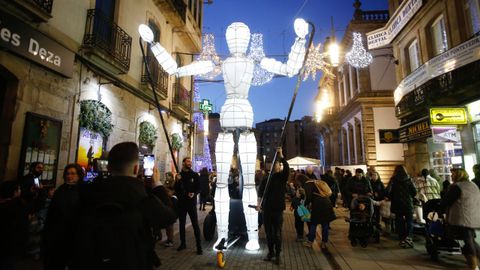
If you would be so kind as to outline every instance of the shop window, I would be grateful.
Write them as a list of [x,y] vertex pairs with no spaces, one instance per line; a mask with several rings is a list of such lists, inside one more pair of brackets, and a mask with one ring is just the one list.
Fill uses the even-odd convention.
[[433,23],[431,27],[431,31],[433,55],[434,56],[438,55],[448,50],[447,33],[446,34],[445,21],[443,17],[444,16],[439,16]]
[[410,72],[411,72],[418,68],[421,64],[420,56],[420,52],[418,42],[418,40],[416,39],[412,41],[408,47],[408,55]]
[[470,35],[473,35],[479,32],[480,32],[480,5],[479,0],[464,0],[465,15],[467,15],[465,17],[467,21],[467,27]]

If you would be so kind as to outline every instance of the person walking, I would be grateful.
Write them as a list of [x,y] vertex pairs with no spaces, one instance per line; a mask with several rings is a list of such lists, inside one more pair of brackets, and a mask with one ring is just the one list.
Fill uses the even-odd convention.
[[440,209],[446,209],[447,216],[446,221],[449,226],[449,231],[464,241],[464,245],[462,251],[467,261],[469,269],[478,269],[478,260],[480,257],[480,247],[475,240],[475,229],[480,229],[480,213],[478,210],[478,205],[480,205],[480,191],[477,185],[470,181],[467,172],[463,169],[458,169],[452,179],[453,183],[448,190],[440,205]]
[[200,186],[199,175],[192,170],[192,162],[190,157],[185,157],[182,162],[182,171],[176,176],[175,189],[175,193],[178,199],[179,224],[180,238],[180,246],[176,249],[179,251],[186,249],[185,227],[186,223],[186,216],[188,212],[194,232],[195,238],[196,239],[197,255],[203,254],[201,243],[200,229],[198,223],[198,215],[196,207],[196,201],[197,195],[200,191]]
[[207,201],[210,197],[210,185],[208,169],[205,167],[201,169],[200,174],[199,180],[200,182],[200,205],[198,210],[203,211],[205,211],[205,208]]
[[83,168],[77,164],[69,164],[64,168],[63,177],[64,183],[55,191],[48,210],[43,235],[43,251],[44,259],[43,261],[45,269],[64,269],[71,266],[71,253],[74,234],[78,222],[77,217],[79,206],[79,185],[84,176]]
[[371,186],[372,186],[373,195],[372,199],[376,202],[374,206],[374,220],[376,225],[379,230],[381,230],[381,226],[380,223],[381,219],[380,210],[380,202],[384,200],[385,194],[385,187],[383,183],[380,179],[378,173],[375,171],[371,171],[369,177]]
[[311,220],[309,227],[308,240],[303,244],[308,247],[311,247],[316,237],[316,229],[319,224],[322,226],[322,232],[321,249],[326,251],[329,237],[330,222],[336,219],[331,199],[332,191],[328,184],[322,180],[310,180],[306,182],[305,187],[306,198],[305,203],[311,210]]
[[260,186],[258,195],[259,197],[259,201],[263,201],[262,205],[258,205],[257,208],[263,210],[263,220],[268,246],[268,253],[264,260],[265,261],[274,261],[275,264],[280,265],[280,256],[282,248],[282,236],[283,212],[285,209],[285,201],[286,185],[289,175],[289,166],[283,155],[281,146],[277,150],[277,155],[279,159],[275,162],[272,175],[267,188],[267,178],[264,178]]
[[[73,259],[71,270],[96,269],[150,270],[160,265],[160,261],[154,250],[154,241],[152,232],[160,228],[165,228],[176,221],[176,213],[153,195],[149,195],[142,181],[137,178],[139,171],[139,148],[135,142],[124,142],[116,145],[110,150],[108,157],[108,170],[112,175],[106,179],[98,179],[89,184],[82,187],[79,193],[80,209],[78,213],[79,219],[77,229],[74,233],[74,241],[71,252]],[[160,176],[156,165],[153,171],[151,188],[155,189],[160,184]]]
[[401,165],[397,165],[395,168],[394,173],[387,188],[388,192],[387,196],[391,201],[391,212],[395,214],[396,228],[398,232],[400,242],[399,243],[400,246],[406,248],[415,246],[412,239],[413,233],[413,199],[416,195],[417,191],[410,177],[407,173],[405,167]]
[[349,201],[351,203],[353,198],[357,198],[357,197],[362,195],[365,196],[369,196],[373,195],[372,190],[372,188],[370,183],[366,178],[362,169],[358,168],[355,171],[355,176],[353,176],[349,182],[349,188],[348,188],[350,196]]
[[295,227],[297,238],[296,236],[296,241],[299,242],[303,241],[304,231],[304,221],[303,221],[301,216],[298,214],[297,210],[300,205],[304,205],[305,199],[305,190],[302,188],[298,188],[295,193],[295,195],[292,199],[291,203],[290,210],[294,212],[295,223]]

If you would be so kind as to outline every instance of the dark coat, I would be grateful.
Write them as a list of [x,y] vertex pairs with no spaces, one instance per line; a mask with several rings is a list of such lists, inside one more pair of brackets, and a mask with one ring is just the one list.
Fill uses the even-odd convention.
[[359,179],[355,176],[353,176],[349,182],[349,191],[350,197],[352,194],[363,195],[367,195],[368,193],[372,193],[372,188],[370,183],[366,178],[362,176],[363,177]]
[[[122,269],[128,270],[131,269],[148,270],[152,269],[153,240],[152,233],[152,229],[165,228],[172,224],[176,221],[177,216],[173,209],[167,206],[154,196],[148,194],[142,182],[136,178],[124,176],[116,176],[103,180],[99,180],[80,189],[80,216],[87,216],[92,213],[96,206],[104,204],[111,203],[122,205],[125,209],[129,209],[137,215],[141,216],[144,224],[140,224],[137,238],[140,242],[140,246],[130,251],[133,256],[123,256],[124,260]],[[88,253],[88,247],[76,246],[74,251],[75,257],[75,266],[71,269],[92,269],[85,257],[89,258],[95,255]],[[126,246],[119,248],[123,254],[133,247]],[[77,231],[82,232],[81,225]],[[77,237],[78,242],[82,243],[81,239]]]
[[385,187],[382,181],[378,179],[379,180],[374,181],[370,181],[372,187],[373,195],[373,199],[376,201],[381,201],[384,199],[385,195]]
[[200,192],[201,196],[205,197],[206,198],[209,194],[210,193],[209,178],[208,174],[202,174],[199,176]]
[[55,192],[50,204],[48,211],[43,234],[44,268],[47,269],[63,269],[70,264],[71,258],[72,243],[74,238],[74,233],[78,224],[79,198],[79,184],[74,185],[62,184]]
[[392,177],[391,182],[388,189],[390,194],[388,196],[391,201],[391,212],[397,214],[403,215],[408,214],[413,212],[413,199],[416,195],[416,189],[411,179],[407,177],[402,179],[397,177]]
[[[191,170],[182,170],[180,173],[181,179],[175,182],[175,193],[178,199],[179,206],[187,206],[196,205],[197,200],[196,197],[199,192],[200,194],[200,188],[201,190],[199,178],[199,174]],[[188,197],[188,193],[196,193],[192,198]]]
[[0,260],[9,257],[18,257],[25,254],[28,234],[28,228],[29,224],[27,208],[23,201],[18,198],[10,200],[0,203],[0,215],[1,219],[0,226]]
[[318,194],[318,190],[314,182],[315,181],[307,181],[305,184],[305,188],[306,196],[305,205],[309,206],[311,213],[311,222],[317,224],[321,224],[330,222],[336,219],[336,217],[331,201],[328,197],[323,197]]
[[282,160],[283,168],[282,172],[274,173],[272,174],[267,190],[266,184],[268,177],[264,178],[259,188],[259,192],[258,196],[263,198],[263,203],[262,207],[264,211],[277,212],[282,212],[285,208],[285,202],[286,184],[288,180],[289,172],[289,168],[288,164],[285,159]]

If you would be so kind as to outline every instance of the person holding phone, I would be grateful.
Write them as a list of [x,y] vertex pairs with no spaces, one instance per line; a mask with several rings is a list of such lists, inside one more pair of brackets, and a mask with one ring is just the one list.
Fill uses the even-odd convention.
[[198,223],[198,216],[196,207],[197,199],[196,201],[197,195],[200,191],[200,186],[199,175],[192,170],[192,162],[189,156],[183,159],[181,172],[176,177],[175,188],[175,192],[178,198],[178,206],[180,237],[181,243],[177,250],[180,251],[186,249],[185,230],[186,218],[187,212],[189,216],[194,230],[195,239],[196,239],[197,252],[198,256],[204,253],[202,251],[200,229]]

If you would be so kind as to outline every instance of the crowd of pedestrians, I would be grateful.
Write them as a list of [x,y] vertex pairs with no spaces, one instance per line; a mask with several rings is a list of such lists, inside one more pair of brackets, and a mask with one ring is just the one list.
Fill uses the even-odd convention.
[[[192,170],[192,160],[188,157],[183,159],[179,174],[167,173],[162,182],[156,166],[151,178],[143,178],[139,164],[139,149],[135,143],[126,142],[115,145],[109,153],[108,162],[109,176],[85,183],[83,168],[77,164],[68,164],[63,171],[63,182],[59,187],[43,186],[39,178],[43,172],[43,163],[32,163],[28,174],[18,181],[5,181],[0,184],[0,264],[0,269],[15,269],[15,263],[25,255],[37,260],[41,258],[45,269],[151,269],[162,264],[154,246],[161,240],[166,248],[174,246],[174,224],[178,218],[180,240],[176,251],[184,251],[189,244],[186,240],[186,215],[191,219],[197,255],[203,254],[197,211],[206,211],[206,204],[212,204],[215,190],[215,174],[204,168],[198,173]],[[452,180],[439,178],[434,170],[422,169],[417,176],[410,176],[403,165],[396,166],[390,181],[383,181],[373,165],[365,172],[359,168],[352,171],[339,168],[320,174],[311,167],[307,167],[305,171],[290,169],[279,147],[277,158],[268,184],[269,171],[257,170],[255,181],[259,199],[259,225],[264,227],[267,240],[268,254],[263,260],[281,264],[283,215],[288,200],[295,219],[296,239],[309,249],[317,237],[317,226],[321,225],[321,236],[317,239],[322,250],[327,250],[331,222],[336,219],[335,207],[343,207],[351,212],[349,222],[359,221],[362,217],[353,215],[360,210],[370,214],[363,216],[373,224],[375,230],[385,236],[396,235],[402,248],[414,248],[414,224],[426,225],[426,213],[422,212],[424,204],[432,200],[441,201],[435,210],[446,215],[445,221],[449,226],[449,233],[466,244],[462,249],[470,269],[477,269],[480,247],[475,241],[475,229],[480,229],[480,214],[475,210],[480,201],[480,165],[473,166],[474,178],[470,180],[466,170],[452,167]],[[229,179],[229,191],[232,198],[241,197],[239,173],[238,169],[232,168]],[[161,238],[165,229],[166,240]],[[355,239],[351,239],[352,245],[356,245]]]

